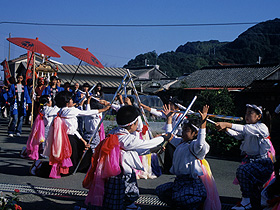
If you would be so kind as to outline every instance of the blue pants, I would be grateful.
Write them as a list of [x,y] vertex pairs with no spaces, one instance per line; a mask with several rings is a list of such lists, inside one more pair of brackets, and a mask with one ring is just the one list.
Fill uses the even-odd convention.
[[19,133],[21,134],[22,130],[23,118],[25,117],[22,115],[15,114],[13,115],[12,113],[11,117],[11,121],[10,125],[8,129],[8,134],[12,134]]

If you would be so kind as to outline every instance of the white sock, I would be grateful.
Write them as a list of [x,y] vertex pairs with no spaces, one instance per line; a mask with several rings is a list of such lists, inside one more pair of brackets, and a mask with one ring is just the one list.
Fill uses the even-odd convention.
[[241,205],[242,204],[244,206],[248,205],[250,202],[250,198],[244,198],[242,197]]

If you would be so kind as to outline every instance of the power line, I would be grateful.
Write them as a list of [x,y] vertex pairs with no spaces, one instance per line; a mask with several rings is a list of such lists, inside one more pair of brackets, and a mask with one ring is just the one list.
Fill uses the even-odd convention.
[[6,21],[2,21],[0,24],[10,24],[27,25],[46,26],[53,26],[72,27],[195,27],[214,26],[223,26],[242,25],[251,25],[261,23],[259,22],[250,22],[230,23],[203,23],[183,24],[82,24],[62,23],[44,23],[26,22]]

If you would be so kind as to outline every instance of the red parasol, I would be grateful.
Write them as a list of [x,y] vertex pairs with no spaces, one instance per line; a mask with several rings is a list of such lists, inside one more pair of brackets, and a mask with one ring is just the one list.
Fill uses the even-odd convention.
[[46,55],[47,56],[56,57],[60,57],[60,55],[58,54],[53,50],[43,43],[38,40],[38,38],[34,39],[26,38],[7,38],[8,41],[25,49],[29,50],[33,52],[37,52],[37,53]]
[[104,67],[101,63],[92,53],[88,51],[88,48],[86,49],[76,47],[66,46],[62,46],[62,50],[63,49],[70,54],[79,59],[87,63],[100,68],[104,68]]
[[[52,57],[60,57],[60,55],[43,43],[38,40],[38,38],[34,39],[26,38],[7,38],[8,41],[12,43],[30,51],[32,51],[32,54],[34,54],[33,63],[33,84],[32,91],[35,92],[35,63],[36,57],[35,52],[41,54]],[[34,101],[32,98],[31,122],[31,127],[33,124],[33,119],[34,105]],[[26,65],[29,66],[29,63]]]

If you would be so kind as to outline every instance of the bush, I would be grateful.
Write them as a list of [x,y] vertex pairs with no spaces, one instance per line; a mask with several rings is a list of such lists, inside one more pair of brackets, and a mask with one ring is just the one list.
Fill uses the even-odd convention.
[[235,138],[228,135],[224,132],[220,132],[215,129],[213,125],[209,125],[209,128],[207,132],[206,139],[210,146],[210,150],[209,154],[213,156],[232,158],[236,158],[240,157],[240,151],[239,147],[241,142],[235,139]]

